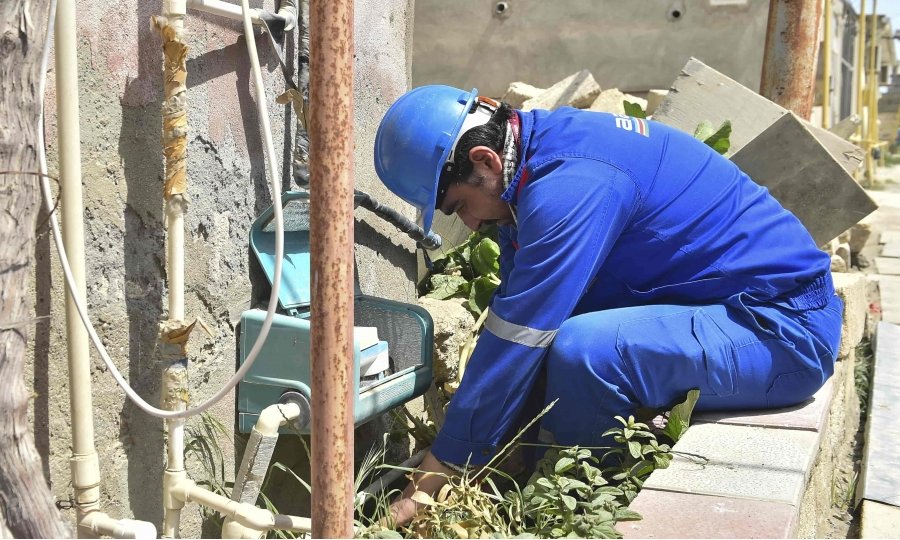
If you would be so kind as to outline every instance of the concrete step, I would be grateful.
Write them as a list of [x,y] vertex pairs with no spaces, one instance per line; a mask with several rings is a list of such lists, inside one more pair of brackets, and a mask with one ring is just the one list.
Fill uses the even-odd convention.
[[793,407],[761,411],[706,412],[696,414],[692,425],[674,449],[676,454],[669,469],[654,471],[630,507],[643,515],[642,521],[618,523],[617,528],[625,538],[810,538],[823,536],[823,525],[832,514],[832,494],[838,468],[849,465],[851,444],[858,429],[859,412],[854,375],[857,346],[862,339],[868,306],[865,296],[865,277],[861,274],[835,274],[835,286],[845,305],[841,351],[834,375],[809,401]]

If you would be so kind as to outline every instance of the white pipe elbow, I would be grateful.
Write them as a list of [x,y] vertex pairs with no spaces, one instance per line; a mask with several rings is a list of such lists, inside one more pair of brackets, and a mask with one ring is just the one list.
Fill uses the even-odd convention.
[[81,523],[79,524],[80,528],[88,530],[95,536],[109,536],[113,538],[128,539],[154,539],[158,536],[156,526],[149,522],[129,519],[115,519],[102,512],[92,512],[85,516]]
[[274,404],[267,407],[261,412],[254,429],[264,436],[270,436],[277,435],[278,430],[281,426],[294,420],[300,416],[301,410],[297,404],[293,403],[283,403],[281,404]]

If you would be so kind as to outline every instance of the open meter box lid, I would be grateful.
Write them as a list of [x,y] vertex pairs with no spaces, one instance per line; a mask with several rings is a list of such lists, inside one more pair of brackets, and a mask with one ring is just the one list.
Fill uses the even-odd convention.
[[[287,392],[296,392],[309,399],[315,390],[311,385],[310,328],[315,323],[310,314],[311,291],[309,195],[305,192],[286,192],[282,200],[284,223],[284,256],[279,301],[282,312],[276,315],[266,340],[256,360],[238,387],[238,420],[240,432],[249,432],[262,409],[277,402]],[[427,311],[419,306],[361,294],[359,284],[355,283],[354,308],[354,353],[345,361],[353,363],[354,420],[357,425],[423,394],[432,382],[433,321]],[[271,285],[274,276],[275,248],[274,210],[270,206],[252,225],[250,233],[251,248]],[[252,309],[242,313],[238,360],[242,365],[255,342],[265,318],[265,310]]]

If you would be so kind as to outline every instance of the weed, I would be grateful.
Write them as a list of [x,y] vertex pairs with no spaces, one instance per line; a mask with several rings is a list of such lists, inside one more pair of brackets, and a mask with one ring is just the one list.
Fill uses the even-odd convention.
[[[413,499],[424,507],[408,526],[394,533],[385,526],[387,520],[371,521],[361,536],[373,538],[397,538],[402,536],[414,538],[532,537],[545,538],[575,537],[594,538],[619,538],[615,525],[619,521],[639,520],[641,515],[627,508],[653,470],[667,467],[673,458],[670,446],[660,442],[648,426],[632,418],[615,417],[620,425],[604,432],[616,444],[603,448],[569,447],[551,446],[537,464],[534,472],[524,485],[498,468],[515,447],[523,434],[549,410],[551,404],[517,434],[486,467],[470,470],[460,476],[447,477],[447,484],[433,497],[420,492],[413,495]],[[699,393],[693,389],[669,414],[669,421],[675,425],[669,432],[661,431],[662,436],[676,440],[686,428]],[[386,496],[379,511],[381,516],[388,516],[389,503]],[[594,451],[604,451],[602,458],[598,460]]]
[[[197,485],[205,488],[216,494],[230,497],[233,486],[233,482],[225,480],[225,458],[223,450],[223,442],[229,441],[231,434],[223,423],[206,411],[196,417],[197,421],[185,425],[185,443],[184,452],[185,460],[194,462],[200,465],[202,475],[187,473]],[[201,504],[201,516],[204,528],[211,527],[220,532],[224,520],[219,513]]]
[[867,413],[869,392],[873,367],[874,354],[872,348],[871,340],[866,337],[862,341],[856,348],[855,352],[856,360],[854,371],[854,380],[857,393],[859,399],[861,420],[864,423]]

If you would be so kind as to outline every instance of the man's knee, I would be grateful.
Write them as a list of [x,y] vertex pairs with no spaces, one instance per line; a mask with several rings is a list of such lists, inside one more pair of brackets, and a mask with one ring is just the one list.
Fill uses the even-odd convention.
[[616,327],[605,323],[604,318],[591,313],[567,319],[561,326],[549,350],[547,358],[547,370],[555,374],[585,374],[589,372],[596,376],[604,377],[614,375],[606,373],[611,365],[621,364],[621,359],[616,349]]

